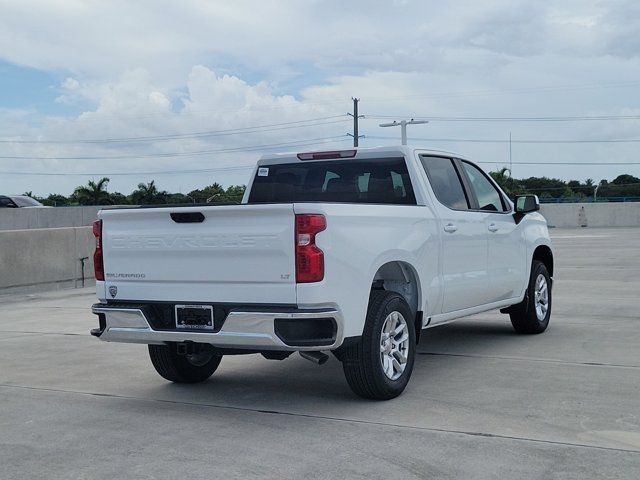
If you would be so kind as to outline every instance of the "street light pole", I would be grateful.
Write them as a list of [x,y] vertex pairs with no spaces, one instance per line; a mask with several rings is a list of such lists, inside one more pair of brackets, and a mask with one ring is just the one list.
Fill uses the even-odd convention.
[[401,126],[401,139],[402,145],[407,145],[407,125],[420,124],[425,124],[430,122],[423,120],[416,120],[412,119],[408,121],[407,120],[403,120],[399,122],[395,121],[390,123],[379,124],[380,127],[388,127]]

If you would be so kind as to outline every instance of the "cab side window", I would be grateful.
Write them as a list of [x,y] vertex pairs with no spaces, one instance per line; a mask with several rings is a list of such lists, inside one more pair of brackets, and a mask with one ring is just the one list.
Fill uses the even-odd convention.
[[478,208],[485,211],[502,212],[507,211],[507,206],[502,196],[481,170],[475,166],[463,160],[462,164],[469,181],[472,190],[478,202]]
[[467,198],[460,178],[452,160],[448,158],[428,156],[420,156],[422,162],[433,190],[439,202],[448,207],[455,210],[466,210],[471,208]]

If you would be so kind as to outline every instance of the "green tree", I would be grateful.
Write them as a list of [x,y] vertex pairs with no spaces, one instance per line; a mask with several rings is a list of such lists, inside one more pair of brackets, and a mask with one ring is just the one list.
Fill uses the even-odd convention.
[[503,167],[503,168],[496,172],[490,172],[490,175],[511,199],[512,198],[525,192],[518,180],[511,177],[510,171],[507,167]]
[[231,185],[225,190],[225,195],[228,200],[236,203],[240,203],[246,189],[246,185]]
[[574,191],[568,186],[566,186],[561,195],[562,198],[572,198],[576,197],[576,195]]
[[109,204],[110,202],[109,194],[106,189],[110,179],[105,177],[96,182],[90,180],[86,186],[80,186],[75,189],[72,196],[80,205],[102,205]]
[[159,204],[166,203],[167,191],[159,191],[156,186],[154,180],[153,180],[147,184],[143,183],[139,183],[137,189],[131,193],[130,198],[132,204],[148,205],[149,204]]
[[521,179],[520,183],[526,191],[526,192],[540,195],[543,192],[551,193],[552,197],[559,197],[565,188],[567,183],[559,179],[544,177],[530,177],[525,179]]
[[70,199],[63,195],[57,194],[51,194],[42,200],[43,205],[50,206],[67,206],[72,203]]
[[193,203],[193,200],[190,199],[185,195],[181,193],[168,193],[166,199],[166,203],[169,204],[182,204]]
[[117,205],[125,205],[129,204],[129,201],[127,196],[119,192],[114,192],[109,194],[109,200],[110,204]]
[[625,197],[632,196],[640,196],[640,178],[634,176],[632,175],[624,174],[618,176],[610,182],[602,181],[598,191],[598,197],[615,196]]
[[188,193],[188,197],[192,199],[197,203],[204,203],[210,200],[215,203],[218,199],[223,197],[225,193],[225,189],[221,185],[216,182],[202,189],[197,189],[192,191]]

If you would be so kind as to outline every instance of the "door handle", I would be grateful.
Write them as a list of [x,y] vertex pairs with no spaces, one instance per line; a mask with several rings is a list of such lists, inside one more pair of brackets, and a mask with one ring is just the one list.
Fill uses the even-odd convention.
[[456,232],[458,228],[457,226],[451,223],[449,223],[444,226],[444,228],[445,232],[452,233]]
[[499,227],[494,223],[492,223],[488,226],[488,230],[492,232],[494,232],[498,231]]
[[173,221],[177,223],[201,223],[205,220],[205,216],[200,212],[173,212],[169,214]]

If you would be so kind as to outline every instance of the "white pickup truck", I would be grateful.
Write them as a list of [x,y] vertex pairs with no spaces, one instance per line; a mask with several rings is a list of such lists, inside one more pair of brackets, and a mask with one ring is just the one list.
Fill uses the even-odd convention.
[[97,244],[94,257],[98,302],[91,308],[99,318],[99,326],[90,333],[104,341],[147,343],[151,360],[160,375],[173,382],[201,382],[212,376],[225,354],[261,353],[267,359],[283,359],[295,352],[321,365],[330,351],[341,361],[348,384],[360,397],[390,399],[402,393],[411,376],[418,341],[422,330],[494,308],[508,314],[517,333],[543,333],[550,321],[553,256],[546,221],[540,214],[537,196],[520,196],[514,205],[492,179],[474,164],[453,154],[404,146],[262,156],[240,205],[200,205],[102,210],[93,226]]

